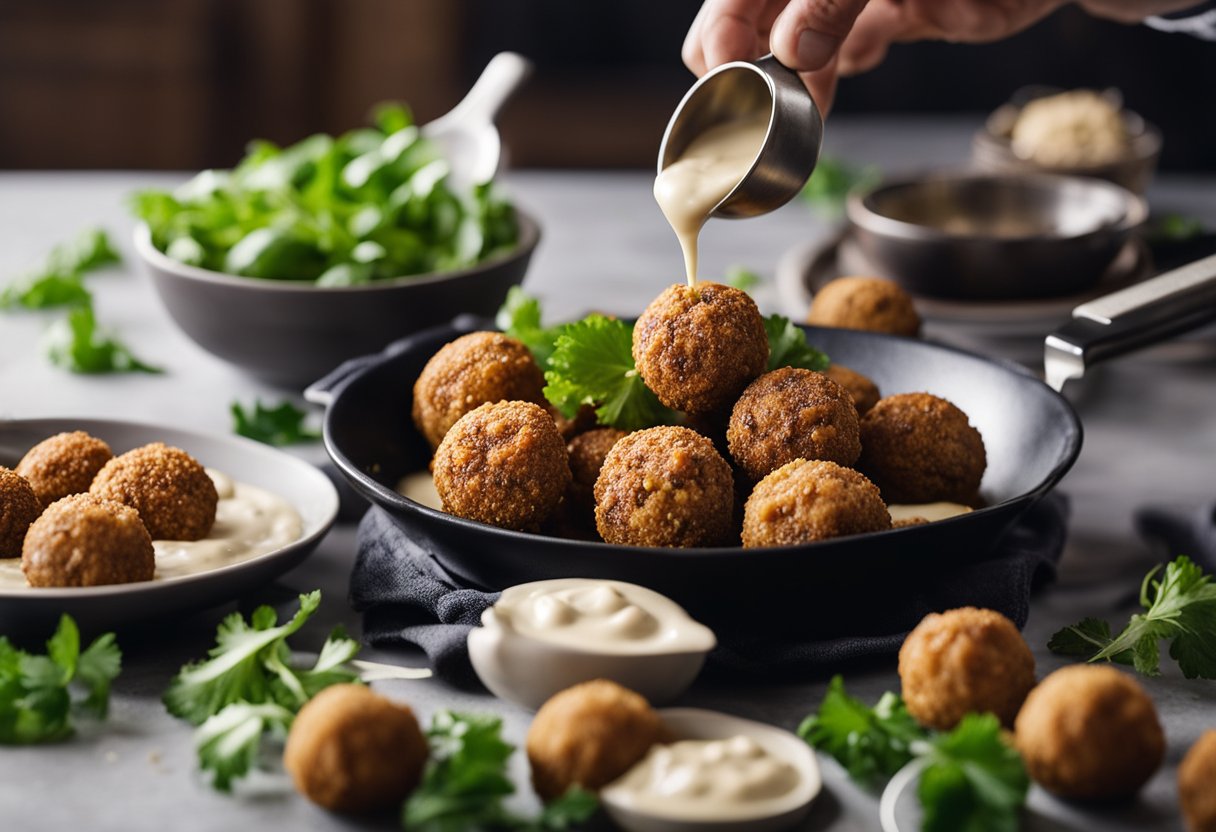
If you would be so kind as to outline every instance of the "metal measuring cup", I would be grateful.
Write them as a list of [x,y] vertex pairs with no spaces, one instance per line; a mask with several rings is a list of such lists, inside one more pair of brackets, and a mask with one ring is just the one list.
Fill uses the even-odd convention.
[[684,96],[676,108],[665,130],[658,157],[658,173],[680,158],[691,142],[707,130],[723,123],[758,115],[768,114],[768,128],[764,143],[747,174],[716,206],[710,216],[737,218],[756,216],[777,209],[799,193],[816,165],[823,139],[823,123],[820,111],[797,73],[783,66],[770,54],[753,62],[737,61],[718,66],[701,77]]

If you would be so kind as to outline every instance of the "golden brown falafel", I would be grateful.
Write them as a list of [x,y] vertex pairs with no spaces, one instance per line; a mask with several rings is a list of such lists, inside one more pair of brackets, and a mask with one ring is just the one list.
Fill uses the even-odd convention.
[[911,297],[895,282],[877,277],[848,276],[835,279],[823,286],[814,296],[807,320],[812,325],[879,332],[914,337],[920,332],[921,322]]
[[952,730],[967,713],[994,713],[1006,727],[1010,727],[1027,694],[1035,683],[1035,664],[1031,651],[1012,621],[994,610],[964,607],[926,616],[906,638],[899,652],[899,671],[903,696],[910,714],[925,726],[943,731]]
[[157,442],[134,449],[118,456],[106,463],[94,479],[89,492],[95,496],[125,504],[137,510],[149,534],[157,540],[198,540],[207,536],[215,522],[218,494],[213,481],[201,464],[184,450]]
[[805,369],[786,367],[763,374],[745,389],[733,408],[727,433],[730,452],[737,465],[755,482],[774,470],[796,459],[824,459],[846,466],[855,464],[861,450],[858,415],[849,393],[841,386],[823,374]]
[[155,556],[151,538],[135,508],[89,494],[78,494],[62,498],[51,505],[31,525],[25,538],[22,553],[22,569],[29,584],[36,587],[78,587],[117,584],[151,580],[155,570]]
[[1189,832],[1216,832],[1216,730],[1207,730],[1191,747],[1178,767],[1178,785],[1181,808]]
[[43,507],[30,483],[23,477],[8,468],[0,467],[0,558],[13,558],[21,556],[23,543],[28,529],[41,513]]
[[905,393],[888,396],[878,402],[861,420],[861,452],[857,467],[877,485],[887,503],[924,503],[943,501],[975,505],[986,464],[986,453],[981,435],[969,422],[966,414],[948,400],[926,393]]
[[47,506],[64,496],[87,492],[95,476],[114,455],[108,444],[82,431],[60,433],[44,440],[27,451],[15,470],[29,481],[43,506]]
[[881,396],[878,388],[874,382],[866,376],[842,365],[832,363],[823,373],[848,391],[858,412],[859,416],[865,414],[877,403]]
[[595,503],[594,486],[608,454],[617,441],[627,435],[625,431],[612,428],[598,428],[578,435],[569,441],[567,447],[572,480],[567,499],[573,502],[579,510],[586,510],[589,514],[593,512]]
[[729,406],[748,383],[765,371],[769,356],[769,347],[763,319],[754,301],[743,291],[716,283],[703,282],[693,287],[683,284],[673,285],[660,294],[640,316],[634,328],[632,353],[639,373],[646,384],[667,407],[694,413],[706,412]]
[[594,791],[616,779],[636,764],[661,737],[663,729],[659,716],[642,696],[613,682],[600,679],[579,684],[555,694],[537,712],[527,734],[526,751],[531,766],[533,787],[544,801],[554,800],[575,785]]
[[890,529],[890,517],[876,487],[858,472],[829,461],[797,459],[771,472],[755,486],[744,507],[742,542],[745,548],[794,545],[841,536]]
[[445,435],[434,457],[434,481],[445,511],[458,516],[514,530],[536,530],[560,503],[571,480],[566,447],[554,421],[545,409],[533,403],[520,401],[505,401],[482,405],[461,417]]
[[357,813],[397,807],[419,783],[428,754],[428,744],[411,709],[357,684],[339,684],[326,688],[305,704],[293,721],[283,755],[284,766],[293,779],[296,789],[310,800],[331,811]]
[[1108,665],[1072,665],[1053,672],[1031,690],[1015,721],[1016,744],[1030,776],[1048,791],[1064,799],[1103,800],[1129,796],[1137,792],[1160,766],[1165,750],[1164,735],[1152,701],[1135,679]]
[[662,426],[634,432],[617,441],[606,458],[594,488],[597,530],[606,542],[622,545],[685,547],[722,545],[729,537],[732,529],[733,480],[731,468],[706,438],[686,427]]
[[437,448],[448,430],[465,414],[484,404],[505,401],[526,401],[546,406],[542,391],[545,383],[542,372],[528,348],[517,340],[497,332],[475,332],[464,335],[445,345],[427,362],[413,387],[412,420],[433,448]]

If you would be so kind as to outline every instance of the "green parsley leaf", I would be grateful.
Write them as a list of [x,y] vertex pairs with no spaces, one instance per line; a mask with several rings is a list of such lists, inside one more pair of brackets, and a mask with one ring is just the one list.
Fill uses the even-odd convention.
[[[102,718],[107,712],[110,683],[120,672],[121,656],[111,632],[99,637],[82,654],[78,629],[71,616],[63,615],[57,629],[47,643],[47,655],[31,655],[12,646],[5,637],[0,637],[0,744],[26,744],[62,740],[73,733],[71,717],[74,708]],[[73,699],[72,691],[83,688],[84,699]]]
[[233,402],[230,407],[234,433],[274,446],[281,446],[313,441],[320,439],[320,433],[304,426],[308,413],[286,400],[275,406],[266,406],[258,399],[251,410],[247,410],[238,402]]
[[830,360],[827,355],[809,345],[806,339],[806,332],[787,318],[779,315],[769,315],[764,322],[770,348],[768,371],[786,367],[802,368],[817,371],[823,371],[829,366]]
[[858,166],[822,156],[802,191],[802,198],[818,213],[829,218],[843,217],[848,194],[854,189],[871,187],[881,181],[881,172],[874,165]]
[[40,267],[15,281],[0,291],[0,310],[20,306],[30,309],[41,309],[89,302],[90,296],[81,279],[83,274],[119,262],[120,258],[105,232],[100,229],[90,229],[72,241],[55,246]]
[[560,832],[578,824],[584,824],[591,820],[599,808],[599,801],[595,794],[575,785],[557,799],[545,805],[540,816],[535,820],[525,824],[524,829],[539,832]]
[[1138,672],[1151,676],[1160,675],[1159,640],[1170,640],[1169,653],[1187,678],[1216,679],[1216,586],[1209,575],[1187,557],[1180,556],[1166,566],[1162,580],[1154,580],[1161,567],[1149,571],[1142,584],[1140,601],[1146,612],[1133,615],[1124,629],[1112,638],[1105,622],[1088,619],[1056,633],[1048,643],[1050,649],[1067,655],[1088,656],[1090,661],[1111,661],[1133,665]]
[[48,357],[53,364],[76,373],[89,374],[128,372],[161,373],[161,369],[143,363],[132,354],[128,347],[99,329],[91,306],[86,305],[73,308],[64,319],[54,322],[45,335],[45,346]]
[[546,398],[568,418],[573,418],[583,405],[595,406],[598,423],[630,431],[662,424],[675,424],[679,415],[663,406],[643,382],[632,357],[632,327],[624,322],[593,313],[583,320],[562,326],[545,376],[547,383],[544,392]]
[[294,717],[294,712],[275,703],[252,704],[245,702],[236,702],[223,708],[220,712],[206,720],[195,733],[194,741],[201,771],[212,773],[212,787],[223,792],[230,792],[233,781],[246,775],[256,765],[264,737],[269,734],[285,737]]
[[497,327],[505,334],[520,341],[528,347],[537,363],[542,369],[546,368],[550,357],[554,351],[561,327],[546,328],[542,326],[541,306],[539,300],[526,294],[520,287],[514,286],[509,290],[503,305],[497,312],[495,322]]
[[729,268],[721,282],[727,285],[748,293],[762,282],[759,275],[745,267],[736,265]]
[[885,693],[872,709],[846,692],[842,678],[838,674],[832,680],[818,712],[804,720],[797,733],[809,744],[833,757],[844,766],[854,780],[870,786],[891,776],[913,758],[912,744],[929,736],[907,711],[902,699],[893,693]]
[[1149,245],[1186,242],[1202,236],[1208,232],[1203,222],[1197,218],[1176,213],[1169,213],[1153,219],[1148,224],[1144,231],[1144,236]]
[[1020,828],[1019,812],[1029,790],[1029,780],[1019,754],[1002,740],[999,720],[992,714],[967,714],[952,732],[935,736],[930,742],[931,747],[926,756],[927,764],[920,776],[918,795],[924,811],[922,830],[926,832],[1015,832]]

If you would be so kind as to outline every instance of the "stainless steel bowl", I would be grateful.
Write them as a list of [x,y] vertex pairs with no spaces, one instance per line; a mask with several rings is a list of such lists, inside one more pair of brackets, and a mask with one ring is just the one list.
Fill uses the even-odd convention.
[[1146,201],[1122,187],[1100,180],[1042,174],[1030,175],[943,174],[888,182],[868,191],[850,195],[846,212],[857,241],[871,262],[914,294],[936,297],[981,300],[1045,298],[1075,293],[1095,284],[1148,213]]

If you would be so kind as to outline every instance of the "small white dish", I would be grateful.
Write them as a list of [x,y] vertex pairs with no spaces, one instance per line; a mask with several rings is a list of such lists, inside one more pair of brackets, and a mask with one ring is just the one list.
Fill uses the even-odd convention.
[[789,829],[804,819],[822,788],[822,780],[817,760],[809,746],[791,732],[758,722],[703,709],[679,708],[658,711],[672,740],[724,740],[739,736],[748,737],[770,754],[791,765],[800,776],[797,785],[785,794],[758,800],[754,804],[740,803],[737,809],[715,810],[712,816],[691,817],[661,804],[662,808],[640,806],[633,792],[624,786],[628,773],[604,787],[600,793],[601,805],[615,824],[626,832],[776,832]]
[[482,627],[471,631],[467,640],[471,662],[479,678],[495,696],[535,710],[556,693],[581,682],[606,678],[641,694],[652,703],[670,702],[685,691],[700,671],[708,653],[717,643],[712,631],[692,619],[679,605],[660,593],[635,584],[597,579],[568,578],[520,584],[506,589],[497,603],[482,614]]

